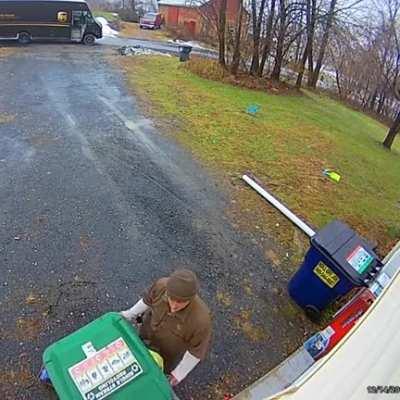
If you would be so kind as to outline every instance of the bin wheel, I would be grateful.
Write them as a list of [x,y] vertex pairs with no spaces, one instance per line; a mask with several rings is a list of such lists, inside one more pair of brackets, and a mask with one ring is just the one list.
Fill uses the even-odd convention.
[[18,42],[21,44],[26,45],[30,43],[32,39],[31,40],[31,35],[27,32],[20,32],[18,35]]
[[318,322],[319,321],[321,317],[321,313],[319,309],[316,307],[312,305],[307,305],[305,308],[305,312],[307,316],[310,320],[314,322]]

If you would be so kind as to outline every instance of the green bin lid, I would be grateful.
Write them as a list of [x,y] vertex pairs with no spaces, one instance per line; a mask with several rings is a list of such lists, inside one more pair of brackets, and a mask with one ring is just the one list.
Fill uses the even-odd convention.
[[108,313],[48,347],[43,354],[43,361],[51,380],[60,400],[100,400],[104,399],[123,400],[145,399],[158,400],[172,400],[172,391],[167,379],[155,362],[146,347],[138,336],[133,326],[117,313]]

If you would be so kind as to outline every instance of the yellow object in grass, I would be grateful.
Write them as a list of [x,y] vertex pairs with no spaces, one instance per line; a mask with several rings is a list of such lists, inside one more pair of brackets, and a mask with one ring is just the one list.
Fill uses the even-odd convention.
[[337,183],[339,183],[340,179],[341,179],[341,175],[334,171],[329,170],[325,169],[323,172],[324,175],[328,177],[333,181]]

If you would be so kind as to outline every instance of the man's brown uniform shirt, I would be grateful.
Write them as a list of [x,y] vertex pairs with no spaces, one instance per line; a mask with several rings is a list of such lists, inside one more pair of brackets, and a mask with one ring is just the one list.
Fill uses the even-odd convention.
[[140,329],[140,335],[142,339],[146,341],[149,347],[159,352],[164,359],[166,372],[170,372],[174,369],[181,359],[187,350],[194,356],[202,360],[206,357],[210,346],[212,331],[210,312],[205,303],[196,295],[186,308],[174,313],[170,313],[166,290],[166,284],[169,278],[161,278],[144,294],[143,301],[151,308],[144,314],[143,324]]

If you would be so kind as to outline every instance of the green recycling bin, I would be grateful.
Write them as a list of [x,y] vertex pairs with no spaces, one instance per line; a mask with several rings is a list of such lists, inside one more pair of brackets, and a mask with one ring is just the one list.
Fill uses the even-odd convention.
[[60,400],[100,400],[104,399],[121,400],[145,399],[158,400],[171,400],[174,395],[167,379],[136,332],[133,326],[117,313],[108,313],[68,336],[49,346],[43,354],[43,362],[54,388],[58,395]]

